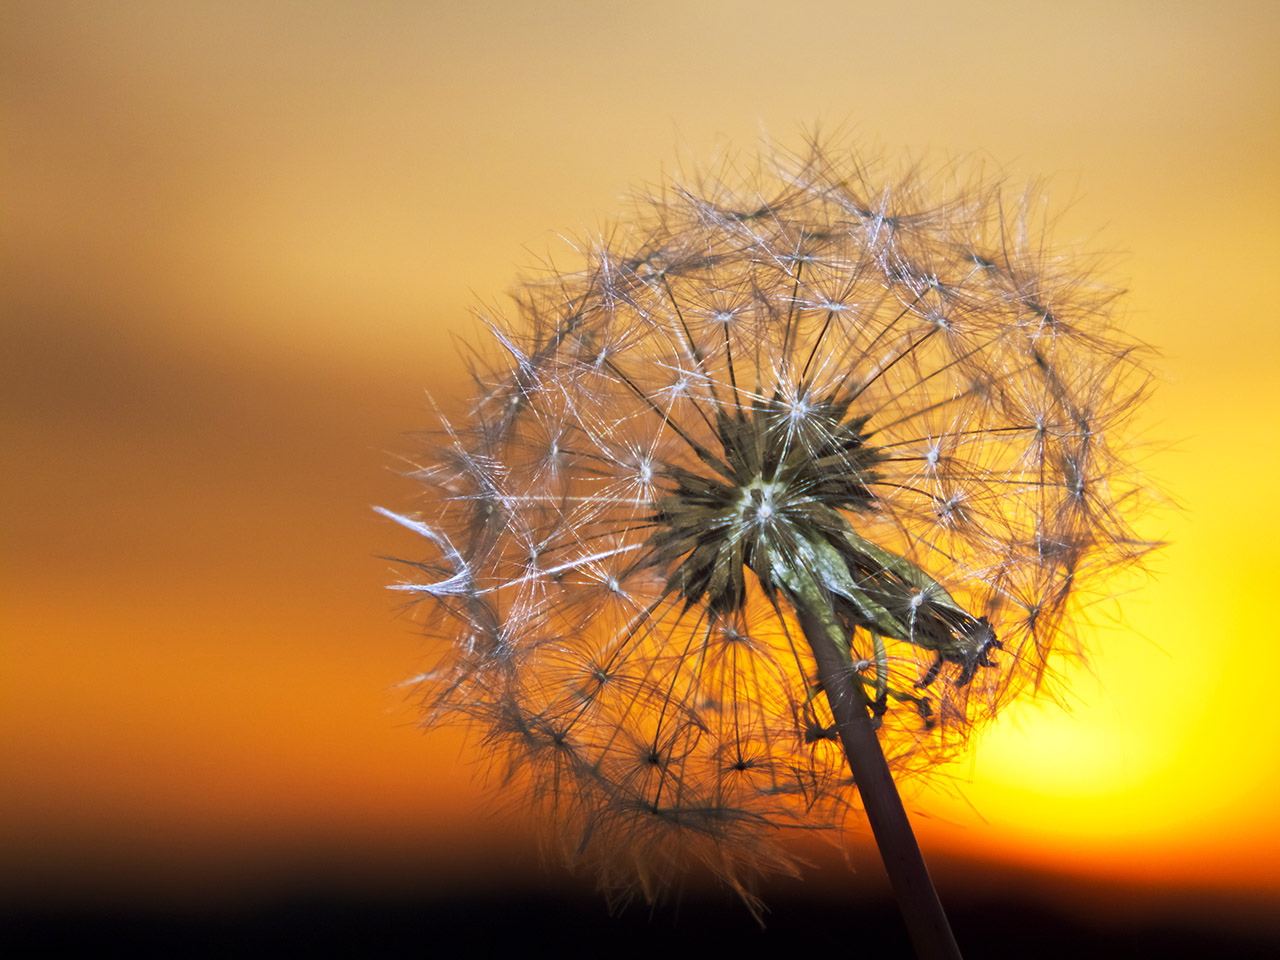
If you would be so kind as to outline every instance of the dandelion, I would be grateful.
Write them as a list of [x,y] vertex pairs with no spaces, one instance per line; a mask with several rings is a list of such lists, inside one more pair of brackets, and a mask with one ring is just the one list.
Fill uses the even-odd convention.
[[479,391],[464,421],[444,424],[413,474],[429,488],[429,505],[417,516],[380,511],[427,541],[425,558],[399,561],[410,574],[393,588],[429,605],[428,631],[448,643],[440,665],[419,679],[429,721],[466,720],[510,787],[527,791],[568,859],[594,866],[607,893],[657,896],[671,876],[701,861],[757,908],[754,882],[761,872],[796,870],[782,840],[790,829],[839,827],[851,812],[868,816],[921,955],[957,955],[893,784],[954,756],[1017,692],[1049,684],[1062,660],[1084,655],[1075,624],[1115,568],[1138,561],[1148,549],[1128,524],[1143,491],[1132,458],[1129,420],[1148,383],[1140,348],[1112,324],[1113,291],[1095,284],[1079,262],[1050,252],[1025,203],[1008,203],[1003,185],[952,172],[932,189],[916,175],[895,176],[816,143],[799,157],[768,150],[749,173],[665,184],[639,201],[636,215],[581,250],[581,267],[523,281],[512,316],[484,317],[494,344],[476,373]]

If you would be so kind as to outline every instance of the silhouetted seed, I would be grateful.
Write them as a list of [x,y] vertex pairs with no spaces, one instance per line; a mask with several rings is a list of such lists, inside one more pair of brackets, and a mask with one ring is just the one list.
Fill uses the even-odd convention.
[[[420,516],[384,514],[423,538],[427,557],[402,560],[409,579],[393,588],[422,603],[427,632],[441,641],[440,664],[419,682],[429,722],[470,722],[496,775],[547,816],[550,840],[569,860],[591,862],[610,896],[657,896],[674,875],[701,861],[759,909],[751,890],[759,872],[796,870],[781,837],[788,828],[835,827],[860,805],[832,704],[851,697],[890,750],[892,773],[917,773],[952,757],[1019,691],[1053,682],[1059,660],[1081,654],[1077,614],[1106,590],[1105,577],[1151,550],[1128,521],[1144,500],[1129,419],[1149,380],[1139,348],[1113,325],[1113,294],[1033,230],[1000,185],[952,164],[936,188],[816,145],[796,157],[770,148],[742,177],[728,170],[660,188],[615,228],[579,246],[580,263],[520,283],[512,315],[484,318],[493,341],[474,372],[479,391],[460,422],[444,424],[412,472],[431,492]],[[813,629],[831,641],[838,665],[819,681]]]

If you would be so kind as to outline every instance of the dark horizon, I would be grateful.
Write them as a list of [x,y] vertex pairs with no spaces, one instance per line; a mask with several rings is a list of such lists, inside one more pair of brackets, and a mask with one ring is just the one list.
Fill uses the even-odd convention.
[[[885,956],[910,956],[910,943],[879,866],[857,862],[852,872],[834,851],[804,870],[801,879],[777,878],[762,886],[762,926],[732,890],[695,879],[651,906],[638,897],[613,908],[588,879],[538,864],[527,849],[517,849],[505,865],[499,852],[454,863],[405,857],[388,864],[316,848],[311,856],[243,864],[242,884],[225,875],[216,890],[161,888],[156,882],[109,890],[96,883],[24,896],[19,877],[8,876],[0,902],[0,921],[10,941],[23,944],[23,955],[121,955],[248,956],[300,949],[324,955],[397,956],[463,948],[485,957],[516,948],[541,953],[607,950],[610,956],[659,951],[666,957],[699,956],[735,949],[803,949],[842,939]],[[1224,953],[1235,958],[1272,957],[1280,950],[1280,916],[1274,897],[1256,892],[1145,886],[981,863],[934,854],[930,866],[961,947],[969,957],[1159,956],[1173,960]]]

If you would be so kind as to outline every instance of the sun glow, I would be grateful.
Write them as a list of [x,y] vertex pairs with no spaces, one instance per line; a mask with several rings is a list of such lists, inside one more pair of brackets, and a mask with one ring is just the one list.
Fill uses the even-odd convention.
[[[1066,675],[1064,705],[1019,705],[915,798],[928,846],[972,858],[1190,887],[1207,883],[1280,891],[1280,756],[1272,691],[1275,645],[1277,356],[1268,292],[1277,250],[1275,8],[1119,5],[1081,17],[1039,8],[983,19],[953,3],[930,8],[926,55],[902,62],[901,27],[894,4],[867,6],[853,29],[838,4],[789,20],[706,4],[655,50],[649,5],[587,17],[554,5],[496,21],[478,6],[321,4],[305,18],[284,4],[111,4],[30,4],[4,13],[5,200],[5,491],[0,846],[9,888],[115,887],[124,876],[196,876],[217,859],[243,864],[220,875],[233,890],[281,837],[297,852],[347,842],[375,858],[438,842],[479,845],[516,826],[478,814],[474,748],[421,736],[415,695],[398,683],[429,668],[423,609],[398,606],[388,524],[367,512],[370,502],[415,509],[410,485],[395,475],[433,409],[473,388],[453,340],[474,338],[474,294],[503,291],[524,248],[539,256],[557,227],[591,236],[633,176],[657,171],[685,136],[699,159],[718,156],[714,132],[747,146],[761,123],[785,140],[800,119],[853,116],[866,140],[1007,158],[1021,170],[1059,171],[1049,190],[1063,241],[1108,226],[1094,248],[1123,250],[1097,273],[1128,288],[1126,330],[1163,348],[1144,435],[1166,444],[1141,463],[1179,509],[1156,508],[1145,520],[1170,545],[1155,557],[1150,581],[1123,585],[1118,625],[1101,613],[1087,634],[1096,672]],[[690,362],[662,372],[660,406],[686,410],[704,378]],[[786,70],[743,70],[743,53],[764,40],[809,52]],[[637,442],[618,496],[652,498],[655,466]],[[729,289],[700,318],[721,337],[745,322]],[[852,315],[845,291],[830,283],[813,291],[814,309]],[[938,505],[945,513],[975,509],[959,480]],[[914,455],[947,458],[924,430]],[[787,415],[798,425],[813,411],[795,395]],[[567,455],[548,444],[547,476]]]

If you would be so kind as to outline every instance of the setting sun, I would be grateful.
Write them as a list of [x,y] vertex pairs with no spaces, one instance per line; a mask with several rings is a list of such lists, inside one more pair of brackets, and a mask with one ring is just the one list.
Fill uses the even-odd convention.
[[[1124,4],[1072,12],[998,5],[800,3],[790,15],[763,4],[533,5],[162,3],[8,5],[0,16],[4,141],[5,496],[0,847],[5,898],[15,912],[145,904],[244,903],[306,887],[372,896],[535,896],[548,883],[521,798],[494,790],[504,773],[459,729],[421,731],[421,692],[401,684],[437,661],[439,625],[393,590],[412,535],[370,510],[376,504],[408,516],[427,507],[418,485],[400,475],[442,413],[457,418],[475,394],[470,347],[487,335],[474,313],[503,311],[517,275],[566,271],[589,244],[635,216],[632,192],[749,159],[765,137],[799,153],[814,128],[896,168],[969,169],[1032,188],[1033,225],[1061,248],[1095,254],[1098,283],[1126,289],[1116,313],[1125,337],[1154,346],[1155,383],[1124,450],[1147,497],[1134,523],[1142,537],[1163,541],[1141,570],[1093,577],[1078,616],[1090,666],[1055,658],[1040,696],[1019,697],[955,759],[928,771],[904,766],[903,795],[940,886],[982,919],[987,901],[1047,904],[1083,926],[1129,911],[1152,929],[1174,929],[1200,897],[1206,936],[1261,929],[1272,945],[1280,893],[1280,745],[1269,686],[1280,513],[1272,507],[1280,407],[1273,311],[1262,297],[1279,261],[1280,73],[1274,5]],[[879,875],[857,814],[842,821],[857,881],[831,852],[801,844],[800,899]],[[921,688],[930,655],[887,678],[899,693]],[[999,930],[979,919],[957,933],[962,941]],[[940,686],[957,684],[964,657],[946,662]]]

